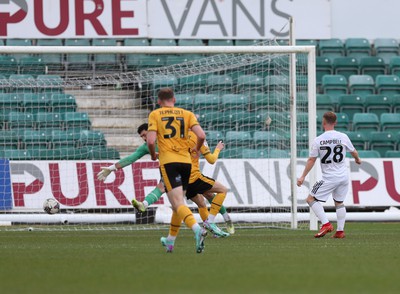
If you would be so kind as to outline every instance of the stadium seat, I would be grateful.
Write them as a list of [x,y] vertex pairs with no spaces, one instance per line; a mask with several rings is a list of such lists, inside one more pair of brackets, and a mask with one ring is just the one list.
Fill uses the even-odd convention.
[[400,76],[400,56],[395,56],[397,57],[392,57],[389,62],[389,74],[398,76],[399,78]]
[[355,113],[361,113],[365,112],[364,104],[365,102],[365,97],[363,96],[353,94],[349,94],[347,95],[342,95],[339,97],[339,101],[338,110],[340,113],[346,113],[349,118],[350,122],[353,120],[353,117]]
[[57,112],[56,113],[52,112],[37,112],[35,115],[35,124],[37,129],[52,129],[57,128],[61,129],[63,125],[63,122],[61,114]]
[[66,158],[62,158],[60,149],[47,149],[35,148],[27,149],[27,150],[30,154],[33,160],[62,160]]
[[153,77],[152,84],[152,89],[153,97],[157,97],[158,93],[158,91],[162,88],[169,87],[175,90],[178,84],[178,82],[177,78],[173,75],[156,75]]
[[220,102],[220,98],[218,95],[212,94],[196,94],[194,97],[194,111],[197,115],[198,114],[208,111],[215,111],[219,110]]
[[139,68],[144,68],[142,69],[160,67],[165,65],[167,56],[163,55],[156,55],[136,54],[131,54],[126,57],[125,64],[127,70],[136,70]]
[[242,158],[249,159],[254,159],[269,158],[269,153],[267,148],[256,149],[248,148],[243,148],[242,151]]
[[55,149],[66,148],[73,148],[77,146],[77,142],[79,141],[80,137],[80,131],[74,130],[67,130],[65,131],[63,130],[56,129],[51,131],[51,147]]
[[46,72],[46,64],[42,57],[36,56],[32,56],[28,57],[24,57],[19,60],[19,73],[25,75],[29,75],[36,76],[47,73]]
[[230,159],[242,158],[242,153],[244,148],[242,146],[238,147],[235,147],[227,146],[220,152],[219,157],[219,158]]
[[385,152],[385,156],[383,157],[388,158],[400,158],[400,150],[389,150]]
[[373,42],[374,45],[375,55],[383,59],[384,59],[385,63],[389,64],[391,58],[395,56],[399,55],[399,43],[397,39],[391,38],[376,38]]
[[85,112],[67,112],[63,113],[64,124],[64,128],[68,130],[68,129],[75,128],[86,129],[90,129],[91,125],[88,114]]
[[[67,72],[75,72],[83,70],[88,70],[92,68],[92,55],[90,54],[76,53],[72,54],[66,54],[66,68]],[[87,39],[66,39],[65,42],[65,46],[89,46],[91,45],[89,40]]]
[[390,95],[400,94],[400,79],[398,76],[394,75],[378,75],[376,78],[375,83],[377,91],[377,94],[381,94]]
[[32,158],[32,157],[28,150],[18,149],[5,149],[0,152],[0,157],[3,158],[11,160],[31,160]]
[[59,148],[61,159],[66,160],[85,160],[92,159],[92,148],[86,147],[82,148],[66,147],[62,147],[64,148]]
[[268,154],[269,154],[269,158],[290,158],[291,156],[291,154],[290,150],[285,149],[285,150],[278,149],[272,148],[270,148]]
[[125,39],[124,40],[124,46],[149,46],[150,44],[149,39],[145,38],[127,38]]
[[382,113],[390,113],[392,112],[393,104],[393,96],[375,94],[377,95],[369,95],[365,96],[365,108],[366,112],[370,113],[374,113],[378,115],[379,118]]
[[349,78],[349,88],[350,94],[364,95],[373,94],[375,93],[375,85],[374,81],[372,77],[368,75],[351,75]]
[[229,39],[210,39],[208,42],[208,46],[233,46],[233,40]]
[[254,93],[261,92],[263,91],[263,79],[260,77],[256,75],[242,75],[238,77],[237,84],[237,89],[238,93],[243,93],[247,95],[250,95]]
[[104,134],[100,131],[88,130],[82,130],[80,133],[79,145],[82,146],[106,146],[107,142],[106,142]]
[[268,148],[266,147],[274,148],[283,149],[286,147],[285,142],[285,138],[281,135],[274,131],[255,131],[253,135],[254,146],[257,148]]
[[206,74],[201,74],[197,75],[192,75],[179,78],[179,86],[180,92],[191,92],[204,93],[206,88],[208,75]]
[[0,55],[0,74],[7,77],[11,75],[12,74],[17,74],[18,72],[18,65],[17,60],[14,56]]
[[263,120],[263,117],[258,113],[251,112],[246,110],[235,110],[233,113],[233,120],[237,122],[237,129],[240,131],[255,132],[253,131],[265,129],[264,128],[265,120]]
[[380,116],[380,120],[381,130],[384,131],[388,131],[395,132],[399,130],[400,130],[400,113],[382,113]]
[[175,98],[176,100],[175,105],[176,107],[180,107],[186,109],[190,111],[193,111],[194,96],[190,93],[183,93],[179,94],[175,94]]
[[49,105],[49,101],[48,96],[43,93],[25,93],[24,95],[23,93],[22,103],[22,107],[23,111],[33,113],[43,112],[48,110]]
[[156,39],[156,38],[151,40],[151,46],[175,46],[177,45],[175,40],[173,39]]
[[317,94],[316,97],[316,108],[317,110],[326,111],[334,111],[336,110],[336,106],[333,102],[330,96],[326,94]]
[[207,89],[208,93],[231,93],[233,84],[232,78],[228,75],[210,75],[207,79]]
[[333,58],[344,56],[345,56],[345,51],[344,44],[342,40],[335,38],[331,38],[333,39],[329,39],[321,40],[319,42],[319,51],[321,56]]
[[360,131],[360,130],[373,132],[374,131],[379,131],[380,127],[379,119],[377,115],[373,113],[355,113],[353,117],[353,121],[352,123],[353,127],[353,131]]
[[252,144],[252,137],[250,132],[242,131],[227,131],[225,134],[225,144],[230,147],[237,147],[241,146],[246,147],[250,147]]
[[308,158],[309,156],[309,149],[302,149],[298,151],[300,152],[299,153],[298,157],[301,158]]
[[[32,46],[32,40],[30,39],[7,39],[6,45],[9,46]],[[26,57],[32,56],[31,54],[19,53],[17,54],[12,54],[12,55],[17,61],[18,63],[21,58]]]
[[36,83],[36,81],[33,75],[27,74],[16,74],[14,75],[10,75],[9,79],[10,85],[10,92],[15,93],[30,93],[34,92],[34,87]]
[[208,118],[207,120],[210,121],[213,130],[223,131],[227,131],[232,130],[236,131],[238,126],[238,122],[236,119],[237,111],[235,110],[233,111],[212,111],[208,112],[208,111],[201,114],[202,117],[205,113]]
[[369,56],[371,56],[372,52],[371,45],[368,39],[364,38],[346,38],[345,43],[346,55],[350,57],[359,58]]
[[316,82],[317,86],[320,86],[322,83],[322,77],[325,75],[332,75],[333,73],[333,67],[331,59],[326,57],[319,56],[317,57],[316,58]]
[[354,57],[338,57],[333,59],[332,65],[333,67],[333,71],[335,75],[342,75],[348,80],[351,75],[358,75],[359,73],[359,65],[358,60]]
[[178,46],[205,46],[205,45],[201,39],[178,39],[178,43],[177,41]]
[[4,113],[8,113],[11,111],[18,111],[20,108],[22,103],[22,99],[23,95],[22,94],[12,93],[0,93],[0,108],[3,114]]
[[377,151],[380,155],[380,157],[385,157],[385,153],[390,150],[393,151],[396,149],[397,141],[397,137],[396,139],[395,135],[390,132],[384,132],[381,131],[377,132],[371,132],[369,135],[369,149]]
[[246,40],[242,39],[238,39],[236,40],[235,41],[235,45],[238,46],[253,46],[257,45],[262,42],[262,40],[254,39],[251,40],[251,39]]
[[206,139],[209,147],[213,150],[218,143],[220,141],[224,141],[225,139],[224,133],[219,131],[212,131],[208,130],[207,132],[206,130]]
[[386,65],[383,59],[379,57],[371,56],[370,57],[366,57],[360,58],[359,62],[360,68],[360,74],[363,75],[367,75],[371,76],[375,81],[376,76],[380,75],[384,75],[387,74]]
[[189,56],[186,54],[183,55],[167,55],[165,59],[165,64],[168,65],[166,66],[179,64],[181,69],[182,68],[188,63],[187,65],[189,65],[191,61],[192,62],[196,61],[198,59],[203,58],[199,56],[198,55],[197,59],[195,55],[191,55]]
[[263,93],[254,93],[251,99],[251,109],[254,110],[260,110],[264,109],[272,111],[281,111],[286,108],[287,104],[287,103],[291,102],[289,100],[289,94],[285,92],[269,91],[271,92]]
[[64,91],[64,82],[60,75],[38,75],[37,78],[39,85],[38,91],[40,92],[55,93],[63,93]]
[[[224,113],[218,112],[220,111],[214,111],[209,110],[199,113],[195,113],[198,114],[198,119],[199,123],[203,126],[205,130],[218,130],[218,127],[223,124]],[[223,132],[223,129],[219,130]]]
[[[350,128],[350,121],[348,115],[345,113],[338,112],[337,114],[336,112],[337,118],[337,122],[335,128],[335,129],[339,131],[343,131],[345,132],[349,130]],[[354,117],[353,118],[354,120]]]
[[51,140],[51,131],[45,130],[24,130],[22,134],[21,139],[23,146],[24,149],[48,149],[49,143]]
[[225,94],[221,96],[221,107],[224,111],[236,109],[237,110],[248,110],[249,106],[249,100],[248,96],[241,94]]
[[120,153],[114,148],[105,147],[103,148],[93,148],[92,151],[92,158],[90,159],[97,160],[116,160],[121,158],[120,155]]
[[[93,69],[96,71],[100,71],[99,70],[108,72],[113,71],[119,70],[121,69],[121,65],[118,59],[118,55],[116,54],[94,54],[94,56]],[[117,40],[115,39],[93,39],[92,44],[92,46],[117,46]]]
[[[40,54],[38,55],[45,63],[49,72],[56,71],[60,71],[64,69],[64,56],[63,54],[53,53],[50,54],[48,53],[44,54]],[[60,39],[38,39],[37,42],[37,46],[63,46],[62,40]]]
[[393,99],[392,102],[392,112],[395,113],[400,113],[400,95],[393,95],[392,98]]
[[3,93],[8,92],[9,88],[8,80],[5,75],[0,75],[0,93]]
[[277,90],[282,91],[289,92],[289,77],[285,75],[270,75],[265,78],[265,84],[264,82],[265,87],[265,91],[272,91]]
[[324,75],[322,79],[322,90],[324,94],[328,94],[330,96],[334,103],[338,103],[338,97],[341,95],[347,94],[348,92],[348,86],[347,79],[342,75]]
[[360,158],[381,158],[380,153],[378,151],[374,150],[360,150],[358,151]]
[[70,94],[63,94],[59,93],[57,94],[52,94],[49,103],[50,107],[50,111],[55,112],[75,112],[77,108],[77,106],[76,101],[74,96]]
[[365,149],[369,148],[369,132],[357,131],[349,131],[351,132],[346,132],[346,133],[351,141],[352,141],[354,147],[358,150],[367,150]]
[[12,129],[33,128],[34,126],[34,117],[31,113],[15,112],[13,111],[8,114],[7,123],[8,128]]
[[0,130],[0,145],[1,149],[18,149],[19,147],[19,138],[20,140],[18,133],[14,130]]

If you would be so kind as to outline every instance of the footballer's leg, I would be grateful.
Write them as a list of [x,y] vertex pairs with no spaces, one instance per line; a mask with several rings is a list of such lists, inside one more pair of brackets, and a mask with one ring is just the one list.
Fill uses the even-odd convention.
[[[229,234],[233,234],[235,233],[235,229],[230,217],[224,205],[222,205],[219,211],[219,212],[223,217],[226,225],[226,229]],[[203,194],[204,196],[208,201],[211,204],[215,196],[215,194],[208,191],[209,192],[207,192]]]
[[196,195],[196,196],[189,198],[192,201],[198,206],[199,213],[201,218],[203,221],[207,220],[208,216],[209,216],[209,212],[205,202],[204,199],[203,195],[199,194]]
[[318,238],[325,236],[328,233],[333,231],[333,227],[329,221],[327,217],[323,207],[320,202],[313,197],[314,196],[309,195],[307,199],[307,202],[313,211],[321,222],[322,225],[318,233],[313,237]]
[[338,238],[340,239],[345,238],[344,228],[345,224],[346,211],[346,207],[345,207],[343,202],[341,202],[335,201],[335,205],[337,218],[337,228],[336,233],[331,237],[334,238]]
[[204,223],[204,227],[208,229],[208,230],[212,232],[218,237],[225,237],[229,236],[229,233],[227,233],[216,227],[215,222],[215,218],[221,208],[227,192],[227,188],[217,181],[215,181],[214,184],[211,189],[206,192],[213,193],[217,193],[213,200],[212,201],[210,209],[210,213],[207,219]]
[[163,181],[161,180],[157,185],[155,189],[150,192],[145,198],[143,202],[138,201],[135,199],[132,200],[132,205],[141,213],[145,212],[149,206],[156,202],[160,199],[162,195],[165,191],[165,189]]
[[174,248],[174,243],[179,232],[182,221],[181,217],[174,211],[173,210],[173,214],[172,214],[168,237],[161,237],[161,244],[166,248],[166,252],[168,253],[172,253]]

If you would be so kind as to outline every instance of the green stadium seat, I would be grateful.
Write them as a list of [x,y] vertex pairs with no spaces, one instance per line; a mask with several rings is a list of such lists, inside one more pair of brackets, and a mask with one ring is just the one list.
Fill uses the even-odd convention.
[[242,131],[227,131],[225,134],[225,144],[230,147],[240,147],[238,146],[250,147],[252,144],[253,140],[250,132]]
[[389,74],[398,76],[399,78],[400,76],[400,56],[395,56],[390,59],[389,66]]
[[208,130],[206,132],[206,139],[209,147],[211,148],[215,148],[219,141],[224,141],[225,139],[224,133],[220,131],[216,131]]
[[251,110],[255,110],[257,111],[263,109],[270,109],[274,111],[276,110],[273,103],[272,99],[270,99],[270,95],[267,93],[254,93],[251,97]]
[[106,142],[104,134],[100,131],[88,130],[82,130],[80,133],[80,137],[79,142],[80,146],[106,146],[107,142]]
[[399,43],[397,39],[391,38],[376,38],[373,42],[374,45],[375,55],[383,59],[384,59],[385,63],[389,64],[391,58],[395,56],[399,55]]
[[272,148],[269,151],[269,158],[289,158],[291,157],[291,153],[290,150],[284,150]]
[[181,67],[184,67],[184,64],[194,61],[197,59],[201,58],[202,57],[194,58],[193,54],[192,56],[182,55],[167,55],[165,59],[165,63],[167,66],[172,65],[180,64]]
[[352,94],[348,94],[350,95],[341,95],[339,98],[339,104],[338,109],[340,113],[346,113],[349,118],[350,122],[353,120],[353,117],[355,113],[361,113],[365,112],[364,104],[365,102],[365,97],[363,96]]
[[400,95],[395,95],[391,96],[393,100],[392,101],[392,112],[395,113],[400,113]]
[[10,92],[15,93],[30,93],[34,92],[34,86],[36,85],[36,81],[34,77],[32,75],[26,74],[16,74],[14,75],[10,75],[9,80],[11,88],[10,87]]
[[267,116],[265,120],[263,121],[266,125],[268,130],[273,131],[280,132],[278,133],[286,132],[290,123],[290,113],[286,111],[285,112],[277,111],[278,112],[269,111]]
[[266,147],[272,148],[283,149],[286,147],[285,142],[285,138],[281,135],[274,131],[255,131],[253,135],[254,146],[257,148],[268,148]]
[[[79,53],[75,53],[73,54],[66,54],[66,70],[69,71],[74,72],[84,70],[88,70],[92,68],[92,55],[90,54]],[[66,39],[65,42],[65,46],[89,46],[91,45],[89,40],[87,39]]]
[[372,77],[368,75],[351,75],[349,78],[349,86],[350,94],[364,95],[373,94],[375,93],[375,85],[374,81]]
[[371,132],[369,135],[369,148],[372,150],[378,151],[380,153],[380,157],[385,157],[385,153],[390,150],[393,151],[396,149],[397,141],[397,139],[395,135],[390,132],[384,132],[381,131],[377,132]]
[[39,84],[39,88],[38,89],[39,92],[53,93],[63,93],[64,91],[64,82],[60,75],[38,75],[37,80]]
[[261,92],[263,91],[263,86],[264,86],[262,78],[256,75],[242,75],[238,77],[237,84],[237,92],[240,93],[244,93],[248,95],[250,95],[254,93]]
[[358,151],[360,158],[381,158],[381,156],[379,152],[375,150],[360,150]]
[[337,114],[336,112],[337,118],[337,122],[335,128],[336,130],[345,132],[349,130],[350,128],[350,121],[348,115],[345,113],[338,112]]
[[[130,69],[136,69],[137,65],[140,68],[151,68],[164,66],[166,63],[166,56],[164,55],[149,55],[141,54],[135,55],[131,54],[130,57],[130,62],[127,62],[128,67],[128,71]],[[136,57],[137,61],[132,62]]]
[[91,159],[92,157],[92,149],[86,148],[79,148],[67,147],[63,147],[58,149],[60,153],[60,156],[62,160],[84,160]]
[[389,150],[385,152],[385,156],[383,157],[388,158],[400,158],[400,151],[398,150]]
[[8,76],[12,74],[17,74],[18,72],[18,62],[16,58],[14,56],[0,55],[0,74],[6,76]]
[[238,122],[236,118],[237,114],[237,113],[236,109],[232,111],[210,111],[209,115],[207,110],[207,113],[208,119],[211,123],[212,128],[213,130],[224,131],[234,130],[236,131],[238,127]]
[[393,95],[400,94],[400,79],[398,76],[394,75],[378,75],[376,78],[375,83],[377,91],[377,94],[383,94],[388,95],[392,94]]
[[379,131],[380,127],[379,117],[376,114],[372,113],[355,113],[353,117],[353,121],[352,123],[354,132],[355,131],[360,131],[360,130],[373,132],[374,131]]
[[212,94],[196,94],[194,97],[194,112],[197,113],[202,113],[206,111],[215,111],[219,109],[220,103],[220,98],[218,95]]
[[[117,54],[113,54],[109,53],[111,54],[94,54],[94,58],[93,67],[95,71],[101,70],[100,71],[112,72],[114,71],[121,70],[121,65],[119,61],[118,56]],[[115,39],[93,39],[92,42],[92,46],[117,46],[117,40]]]
[[175,98],[176,100],[175,105],[176,107],[180,107],[186,109],[190,111],[193,111],[194,96],[190,93],[182,93],[178,94],[175,94]]
[[239,131],[253,132],[257,130],[261,130],[265,129],[265,120],[261,114],[261,113],[246,111],[248,110],[234,110],[233,115],[233,120],[237,122],[236,126]]
[[329,39],[321,40],[319,42],[319,51],[321,56],[334,58],[338,57],[345,56],[345,51],[344,44],[342,40],[335,38],[331,38],[333,39]]
[[220,152],[219,157],[220,158],[227,159],[231,159],[242,158],[243,147],[242,146],[238,147],[233,147],[227,146]]
[[74,130],[67,130],[65,131],[63,130],[56,129],[51,131],[51,144],[52,148],[57,149],[63,148],[64,147],[69,148],[73,148],[77,146],[77,143],[80,139],[80,131]]
[[47,73],[46,72],[46,64],[43,58],[38,56],[32,56],[28,57],[24,57],[19,60],[19,73],[25,75],[29,75],[36,76]]
[[248,96],[241,94],[226,94],[221,96],[221,107],[224,111],[236,109],[237,110],[247,110],[249,107],[249,100]]
[[[46,53],[45,54],[41,54],[37,55],[45,62],[48,71],[59,71],[64,69],[64,58],[63,54],[51,53],[52,54]],[[37,45],[40,46],[63,46],[63,43],[61,39],[38,39],[37,41]]]
[[316,109],[319,110],[327,112],[328,111],[334,111],[336,110],[336,106],[333,102],[330,96],[326,94],[317,94],[316,97]]
[[22,107],[23,111],[32,113],[36,113],[40,112],[47,111],[49,107],[49,99],[47,95],[43,93],[25,93],[23,94],[22,103]]
[[354,57],[336,57],[338,58],[334,58],[332,63],[333,69],[335,75],[342,75],[348,80],[351,75],[358,75],[359,73],[359,65],[358,60]]
[[208,42],[208,46],[233,46],[233,40],[227,39],[210,39]]
[[269,158],[269,151],[267,148],[257,149],[247,148],[243,148],[242,151],[242,158],[248,159]]
[[152,89],[153,97],[157,97],[158,95],[158,91],[162,88],[169,87],[175,90],[178,84],[178,82],[177,78],[173,75],[155,75],[153,78],[151,87]]
[[9,85],[7,77],[3,75],[0,75],[0,94],[3,93],[8,92],[9,89]]
[[32,157],[28,150],[17,149],[5,149],[0,152],[0,158],[3,158],[11,160],[31,160],[32,158]]
[[11,111],[18,111],[20,108],[22,103],[22,99],[23,95],[22,94],[14,93],[0,93],[0,108],[3,114],[5,113],[9,113]]
[[50,111],[55,112],[75,112],[77,108],[76,100],[74,96],[75,95],[58,93],[56,94],[52,94],[49,103],[50,107]]
[[69,129],[75,128],[86,129],[90,129],[91,125],[88,114],[85,112],[67,112],[63,113],[64,124],[64,128],[68,130]]
[[61,129],[63,125],[62,115],[59,113],[55,112],[39,112],[35,114],[35,124],[37,129],[52,129],[57,128]]
[[124,46],[149,46],[150,44],[149,39],[145,38],[127,38],[125,39],[124,40]]
[[365,108],[366,112],[370,113],[374,113],[378,115],[379,118],[382,113],[390,113],[392,112],[393,104],[393,96],[374,94],[376,95],[369,95],[365,96]]
[[247,40],[242,39],[239,39],[235,40],[235,45],[238,46],[254,46],[259,45],[262,41],[263,40],[254,39],[250,40],[252,39],[245,39]]
[[319,56],[317,57],[316,58],[316,80],[317,86],[320,86],[322,83],[322,77],[325,75],[332,75],[333,73],[333,67],[331,59],[326,57]]
[[151,42],[151,46],[175,46],[177,45],[175,40],[173,39],[152,39]]
[[380,75],[384,75],[387,74],[386,65],[383,59],[379,57],[371,56],[370,57],[366,57],[360,58],[359,62],[360,68],[360,74],[363,75],[367,75],[371,76],[375,81],[376,76]]
[[349,131],[351,132],[346,132],[346,133],[352,142],[354,147],[358,150],[367,150],[365,149],[369,148],[369,131],[365,132],[363,131]]
[[192,75],[180,78],[179,79],[179,86],[180,92],[191,92],[204,93],[206,88],[208,75],[206,74],[200,74],[198,75]]
[[0,130],[0,146],[1,148],[12,149],[18,149],[19,145],[19,141],[20,139],[18,133],[14,130]]
[[178,39],[178,43],[177,41],[178,46],[205,46],[205,45],[201,39]]
[[31,156],[33,160],[62,160],[65,158],[62,158],[60,149],[41,149],[33,148],[31,149],[27,149]]
[[334,103],[338,103],[338,97],[340,96],[348,93],[348,86],[347,79],[342,75],[324,75],[322,79],[322,86],[321,86],[323,94],[329,94]]
[[400,113],[382,113],[380,116],[380,120],[381,130],[384,131],[396,131],[400,130]]
[[209,75],[207,79],[207,92],[210,93],[216,93],[214,92],[221,93],[230,93],[232,92],[233,82],[232,78],[228,75]]
[[24,149],[48,149],[49,145],[49,143],[51,140],[51,131],[45,130],[24,130],[21,136],[21,139]]
[[298,151],[300,152],[299,153],[298,157],[301,158],[308,158],[309,156],[309,149],[302,149]]
[[120,155],[120,153],[114,148],[105,147],[103,148],[93,148],[92,151],[92,158],[90,159],[97,160],[116,160],[121,158]]
[[270,75],[265,78],[265,91],[272,91],[277,90],[282,91],[289,92],[289,77],[285,75]]
[[[30,39],[7,39],[6,45],[9,46],[32,46],[32,40]],[[19,53],[17,54],[12,54],[13,57],[19,62],[20,59],[26,57],[32,56],[31,54]]]
[[32,128],[34,127],[34,118],[33,114],[30,113],[16,112],[13,111],[8,114],[7,123],[8,129]]
[[223,113],[222,113],[218,111],[209,110],[199,113],[195,113],[198,114],[198,120],[201,126],[206,130],[218,130],[214,128],[219,125],[220,121],[222,121]]
[[371,45],[368,39],[364,38],[349,38],[345,40],[345,45],[346,55],[350,57],[359,58],[369,56],[373,55],[372,54],[372,50]]

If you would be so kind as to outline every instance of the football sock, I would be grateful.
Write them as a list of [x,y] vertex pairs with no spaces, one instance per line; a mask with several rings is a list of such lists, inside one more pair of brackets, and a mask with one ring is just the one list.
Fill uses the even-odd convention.
[[225,200],[226,194],[227,193],[217,193],[215,197],[213,199],[211,203],[210,214],[211,215],[216,216],[220,210],[222,206],[223,201]]
[[202,207],[198,209],[199,211],[200,216],[203,221],[204,221],[208,218],[209,214],[207,207]]
[[199,227],[191,211],[188,207],[184,205],[180,205],[177,209],[177,213],[179,216],[187,226],[187,227],[191,228],[195,233],[197,227]]
[[151,191],[147,196],[146,194],[145,200],[143,202],[144,205],[146,201],[147,202],[147,206],[145,205],[146,208],[150,205],[156,202],[160,199],[162,194],[163,194],[160,190],[160,189],[156,187],[155,189]]
[[169,240],[174,241],[176,238],[179,232],[182,221],[182,220],[178,214],[179,213],[173,212],[171,219],[170,227],[169,230],[169,234],[167,238]]
[[221,215],[223,216],[225,222],[232,220],[231,219],[228,213],[226,211],[225,213]]
[[[231,219],[229,217],[229,215],[227,216],[228,218],[229,219],[225,219],[225,216],[223,215],[227,215],[227,212],[226,208],[222,205],[221,206],[221,207],[219,211],[220,214],[224,216],[225,221]],[[213,200],[215,197],[215,196],[211,199],[207,199],[210,204],[211,204]]]
[[346,214],[346,209],[344,205],[345,204],[341,204],[336,207],[337,223],[337,231],[344,231],[345,220]]
[[323,207],[320,202],[319,202],[315,200],[309,204],[310,207],[316,215],[323,225],[329,222]]

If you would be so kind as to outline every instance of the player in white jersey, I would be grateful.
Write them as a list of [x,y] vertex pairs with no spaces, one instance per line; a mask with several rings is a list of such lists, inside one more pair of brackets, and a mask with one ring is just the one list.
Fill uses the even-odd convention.
[[310,150],[310,154],[303,172],[301,176],[297,181],[299,188],[303,183],[307,175],[313,167],[316,161],[317,157],[320,157],[321,168],[322,172],[322,180],[316,182],[307,198],[307,202],[322,224],[320,231],[314,237],[319,238],[334,230],[332,224],[329,222],[323,207],[320,202],[326,202],[331,193],[335,204],[337,219],[337,230],[332,238],[345,238],[344,228],[346,213],[346,209],[343,203],[347,194],[349,185],[349,173],[345,163],[346,151],[349,151],[357,164],[361,164],[361,160],[349,137],[345,134],[334,130],[336,123],[336,114],[332,112],[326,112],[323,116],[322,124],[325,132],[316,138],[315,138]]

